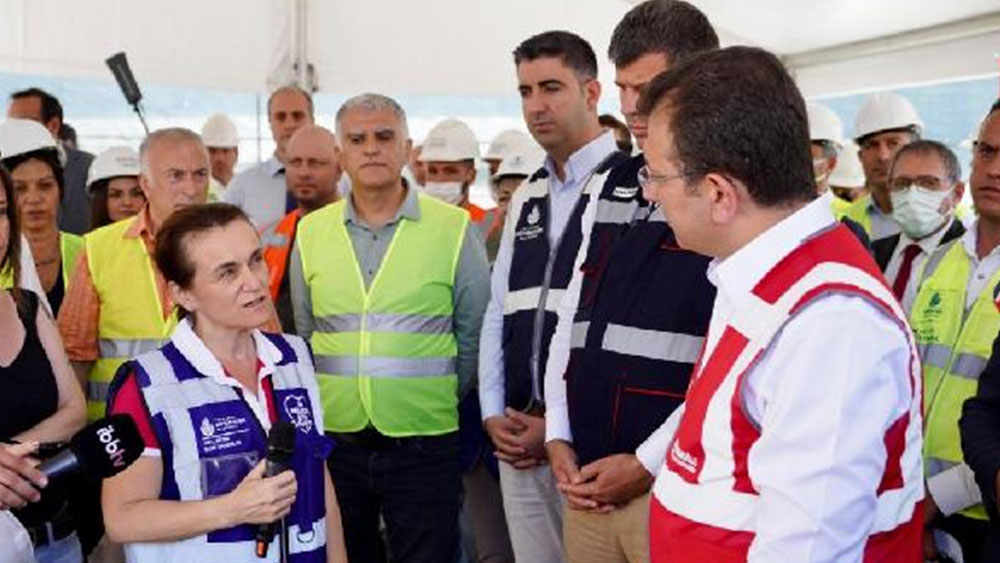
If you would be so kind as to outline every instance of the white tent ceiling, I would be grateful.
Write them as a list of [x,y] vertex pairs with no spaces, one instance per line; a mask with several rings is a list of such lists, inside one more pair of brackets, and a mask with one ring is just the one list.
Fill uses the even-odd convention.
[[[321,90],[346,94],[370,89],[398,94],[512,95],[515,87],[510,52],[521,39],[545,29],[570,29],[590,40],[598,54],[606,89],[610,87],[610,69],[604,54],[612,28],[636,0],[99,0],[0,0],[0,71],[110,78],[102,60],[116,51],[126,51],[139,82],[246,91],[263,91],[269,76],[295,58],[297,29],[305,29],[303,46]],[[1000,55],[1000,8],[996,0],[825,0],[817,3],[798,0],[693,0],[710,18],[725,42],[760,45],[785,57],[808,97],[997,73]]]

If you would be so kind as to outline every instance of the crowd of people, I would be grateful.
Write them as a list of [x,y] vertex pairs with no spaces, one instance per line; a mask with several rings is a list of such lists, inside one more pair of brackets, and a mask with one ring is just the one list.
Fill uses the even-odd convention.
[[[874,93],[859,110],[851,134],[830,108],[805,101],[779,58],[759,48],[723,47],[705,14],[683,0],[646,0],[632,8],[614,28],[608,52],[624,122],[599,114],[598,58],[586,39],[567,31],[543,31],[514,46],[513,61],[526,130],[503,131],[482,154],[476,134],[458,118],[439,122],[419,144],[410,139],[405,109],[389,96],[369,92],[348,98],[324,128],[309,92],[291,84],[269,94],[267,113],[276,148],[270,159],[237,174],[239,135],[228,116],[213,114],[199,133],[175,126],[151,132],[138,148],[115,146],[94,157],[66,143],[63,109],[54,96],[36,87],[11,94],[0,136],[0,466],[0,560],[21,562],[311,561],[485,563],[997,561],[1000,556],[1000,348],[1000,101],[984,111],[967,180],[951,148],[925,136],[924,123],[908,99],[893,93]],[[54,494],[36,464],[85,426],[107,415],[128,415],[145,448],[137,461],[102,484]],[[295,432],[286,472],[271,472],[269,437],[288,424]],[[483,209],[469,200],[479,160],[487,162],[495,208]],[[276,520],[282,533],[260,536]]]

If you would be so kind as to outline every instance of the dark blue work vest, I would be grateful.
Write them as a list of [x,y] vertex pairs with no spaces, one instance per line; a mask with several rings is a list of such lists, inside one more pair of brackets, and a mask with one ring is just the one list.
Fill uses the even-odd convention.
[[708,328],[716,291],[705,275],[710,259],[678,247],[673,233],[660,212],[642,198],[636,175],[644,160],[641,154],[611,171],[596,203],[595,220],[582,270],[583,278],[577,314],[574,320],[570,358],[566,375],[568,409],[575,450],[582,465],[611,454],[633,452],[683,401],[690,376]]

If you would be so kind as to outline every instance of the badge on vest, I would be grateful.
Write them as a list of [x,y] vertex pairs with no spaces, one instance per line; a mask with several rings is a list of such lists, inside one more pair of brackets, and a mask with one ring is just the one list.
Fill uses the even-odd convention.
[[197,421],[198,435],[198,446],[203,457],[213,457],[247,449],[250,445],[253,426],[252,422],[247,417],[244,410],[237,405],[217,404],[209,408],[202,408],[192,409],[192,420]]
[[637,194],[639,190],[638,186],[634,187],[618,186],[614,188],[614,189],[611,195],[614,198],[626,199],[630,200],[634,198]]
[[541,213],[540,204],[534,204],[531,209],[526,215],[524,220],[515,233],[515,236],[518,241],[526,241],[535,239],[544,233],[544,227],[540,224],[542,218]]

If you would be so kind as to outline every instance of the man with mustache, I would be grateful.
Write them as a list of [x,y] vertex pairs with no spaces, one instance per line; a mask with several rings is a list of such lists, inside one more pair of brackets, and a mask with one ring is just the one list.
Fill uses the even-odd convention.
[[562,561],[562,501],[551,472],[545,467],[544,368],[556,320],[555,312],[576,266],[579,250],[585,247],[582,216],[590,198],[595,196],[613,165],[627,157],[617,151],[613,134],[603,131],[598,121],[597,106],[601,90],[594,51],[584,39],[566,31],[551,31],[530,37],[513,51],[523,112],[530,133],[548,154],[543,165],[513,196],[492,275],[492,294],[484,320],[480,343],[480,398],[484,425],[497,450],[504,507],[516,560],[543,563]]

